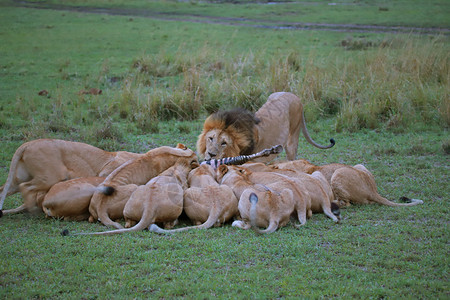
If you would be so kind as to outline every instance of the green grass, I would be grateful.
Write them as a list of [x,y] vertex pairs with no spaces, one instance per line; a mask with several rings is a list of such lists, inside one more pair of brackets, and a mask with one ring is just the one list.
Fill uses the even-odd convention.
[[[277,31],[249,28],[232,28],[227,26],[169,22],[137,18],[119,17],[6,7],[2,12],[3,28],[1,33],[7,43],[2,45],[3,60],[1,74],[5,86],[10,88],[3,90],[0,111],[5,127],[24,127],[32,120],[41,131],[49,129],[71,132],[81,131],[83,136],[97,134],[73,126],[105,122],[97,126],[106,126],[111,122],[126,122],[126,130],[156,131],[159,120],[191,120],[200,118],[217,109],[235,106],[257,109],[271,92],[283,90],[294,92],[303,98],[307,111],[307,120],[314,120],[319,116],[337,115],[336,130],[387,127],[402,128],[418,121],[434,123],[444,127],[449,125],[448,38],[444,36],[421,37],[405,35],[399,37],[377,34],[357,34],[308,31]],[[80,95],[79,91],[93,87],[104,90],[101,96]],[[47,102],[37,93],[45,88],[49,93]],[[21,115],[21,119],[10,118],[16,114]],[[29,132],[20,133],[32,139]]]
[[[338,144],[331,150],[315,150],[301,139],[300,152],[314,163],[337,162],[352,164],[363,162],[375,174],[381,195],[394,200],[403,195],[423,199],[424,205],[408,208],[392,208],[377,206],[355,206],[342,210],[343,222],[336,226],[323,215],[315,215],[299,230],[290,225],[269,236],[260,236],[228,226],[197,232],[190,232],[169,236],[161,236],[145,232],[109,237],[61,237],[60,232],[66,228],[73,232],[81,232],[105,230],[102,225],[83,222],[68,222],[46,219],[41,216],[19,215],[3,217],[1,235],[4,245],[1,249],[1,293],[19,298],[89,298],[97,296],[101,298],[167,297],[210,298],[216,296],[230,298],[272,298],[296,296],[317,297],[396,298],[403,295],[414,298],[444,298],[448,291],[448,254],[446,249],[448,242],[448,157],[442,148],[443,132],[435,128],[427,131],[401,134],[368,131],[351,134],[344,133],[334,134]],[[149,139],[161,144],[170,144],[173,139],[180,140],[183,135],[165,127],[165,136],[160,138],[150,135],[137,139],[142,143]],[[321,141],[330,135],[329,122],[311,125],[315,138]],[[20,204],[20,196],[7,200],[7,208]]]
[[[144,14],[144,9],[149,11],[146,13],[162,17],[169,16],[173,18],[205,20],[205,19],[232,18],[232,20],[224,20],[234,23],[239,23],[243,17],[248,24],[258,23],[288,25],[295,22],[308,23],[355,24],[390,26],[423,27],[449,27],[450,23],[448,18],[449,10],[448,2],[444,0],[423,1],[417,0],[387,1],[383,0],[371,1],[337,1],[331,2],[327,0],[309,1],[274,1],[278,4],[266,4],[271,1],[199,1],[195,0],[189,1],[176,1],[172,0],[158,1],[134,0],[130,1],[118,0],[72,0],[68,1],[53,0],[39,3],[41,1],[31,1],[31,5],[48,6],[53,4],[60,5],[82,7],[106,7],[118,9],[124,8],[138,14]],[[7,0],[2,0],[7,4]]]
[[[449,164],[448,37],[425,36],[271,30],[155,20],[137,17],[101,15],[10,7],[10,1],[2,0],[0,14],[0,183],[5,182],[11,158],[17,146],[28,140],[51,137],[91,143],[104,149],[143,152],[155,147],[181,142],[193,149],[204,118],[210,110],[237,105],[256,109],[272,91],[285,88],[298,94],[304,99],[309,131],[317,142],[324,143],[331,137],[336,138],[336,146],[329,150],[316,150],[301,137],[298,156],[319,164],[338,162],[352,165],[362,163],[373,172],[381,194],[392,201],[404,196],[423,199],[424,205],[407,208],[391,208],[379,206],[353,206],[342,211],[343,221],[337,226],[323,215],[314,215],[302,229],[290,225],[266,237],[228,226],[161,237],[147,231],[112,237],[60,236],[60,231],[85,232],[105,230],[100,224],[45,219],[42,215],[20,214],[1,218],[0,298],[26,299],[33,298],[67,299],[92,298],[258,298],[407,298],[446,299],[449,292],[448,280]],[[129,7],[161,6],[170,9],[204,8],[224,16],[239,11],[205,3],[188,3],[129,1]],[[351,6],[335,6],[340,10],[362,9],[369,5],[381,15],[378,6],[389,6],[388,14],[394,14],[401,2],[384,2]],[[406,11],[419,15],[420,8],[432,9],[441,2],[414,1]],[[438,16],[418,18],[416,26],[449,26]],[[73,5],[126,6],[124,1],[70,1]],[[390,20],[381,20],[373,24],[409,25],[398,14]],[[23,203],[19,194],[6,199],[4,209],[13,208]],[[93,87],[102,89],[102,95],[78,95],[79,91]],[[338,23],[340,18],[327,11],[331,23]],[[324,22],[323,18],[310,14],[311,22]],[[254,4],[246,3],[250,10],[259,13]],[[37,95],[43,89],[49,90],[49,96]]]

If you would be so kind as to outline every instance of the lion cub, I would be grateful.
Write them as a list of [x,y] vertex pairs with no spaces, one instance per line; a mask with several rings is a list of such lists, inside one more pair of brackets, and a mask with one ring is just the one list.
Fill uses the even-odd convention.
[[192,229],[206,229],[216,225],[219,226],[229,220],[237,214],[238,210],[238,201],[231,188],[225,185],[219,185],[216,180],[216,174],[214,169],[211,165],[204,164],[190,172],[188,178],[188,183],[190,187],[184,193],[184,211],[189,218],[196,226],[185,227],[172,230],[164,230],[160,228],[155,224],[151,225],[150,230],[159,233],[166,233],[179,232]]
[[137,224],[129,230],[141,230],[148,227],[154,223],[165,223],[166,226],[171,228],[183,211],[183,194],[187,187],[187,176],[194,166],[180,159],[176,164],[148,182],[146,185],[140,187],[134,192],[124,208],[124,216],[126,223],[125,227],[130,227]]

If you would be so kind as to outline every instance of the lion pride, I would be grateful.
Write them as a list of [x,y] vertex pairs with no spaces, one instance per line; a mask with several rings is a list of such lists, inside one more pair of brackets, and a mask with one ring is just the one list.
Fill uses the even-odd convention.
[[157,176],[178,162],[184,161],[193,168],[199,166],[197,156],[191,149],[180,143],[175,147],[162,146],[149,151],[138,158],[123,164],[109,175],[100,185],[92,196],[89,207],[90,221],[99,220],[106,226],[112,226],[119,229],[123,228],[121,224],[117,223],[112,219],[118,219],[123,217],[123,211],[125,205],[134,191],[141,185],[145,185],[148,181]]
[[[198,154],[208,160],[256,153],[264,149],[280,144],[284,147],[286,154],[288,160],[294,160],[296,156],[300,132],[301,130],[308,142],[318,148],[325,149],[333,147],[335,143],[334,139],[330,139],[330,144],[326,146],[321,145],[312,140],[306,127],[302,103],[296,95],[286,92],[278,92],[270,95],[266,103],[254,114],[249,111],[242,109],[237,109],[226,111],[219,111],[211,115],[205,120],[202,133],[198,136],[197,147]],[[259,161],[271,161],[275,156],[271,156],[259,159]]]

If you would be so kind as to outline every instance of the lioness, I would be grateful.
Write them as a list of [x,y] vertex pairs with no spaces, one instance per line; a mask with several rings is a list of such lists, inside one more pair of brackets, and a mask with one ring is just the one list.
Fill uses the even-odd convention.
[[25,203],[17,208],[3,211],[4,214],[10,214],[24,211],[25,210],[34,210],[39,209],[46,193],[53,185],[59,182],[80,177],[85,177],[96,176],[105,177],[123,163],[131,159],[139,157],[141,154],[119,151],[121,152],[108,152],[87,144],[53,139],[39,139],[22,144],[16,151],[11,161],[9,173],[6,182],[0,189],[1,193],[0,200],[0,217],[2,213],[3,204],[6,197],[20,191]]
[[325,177],[330,184],[331,182],[331,178],[336,170],[345,167],[351,167],[345,164],[337,163],[333,163],[320,166],[312,164],[308,161],[303,159],[298,160],[283,162],[277,162],[272,166],[276,168],[303,172],[308,174],[312,174],[313,172],[318,171],[322,173]]
[[[324,149],[331,148],[335,143],[334,139],[330,139],[331,144],[323,146],[312,140],[307,130],[304,116],[302,103],[298,97],[291,93],[283,92],[271,94],[265,104],[254,114],[246,110],[240,109],[228,111],[220,111],[211,115],[205,120],[202,133],[199,136],[197,142],[197,152],[207,160],[215,158],[216,159],[241,155],[248,155],[279,144],[283,145],[288,160],[294,160],[296,156],[300,132],[301,131],[309,143],[319,148]],[[273,159],[274,155],[258,159],[258,161],[269,161]]]
[[[150,180],[147,184],[139,186],[131,195],[130,199],[126,203],[123,210],[123,214],[126,221],[126,228],[109,231],[88,233],[79,233],[74,235],[110,235],[142,230],[155,223],[162,223],[170,228],[181,214],[183,209],[183,191],[187,186],[187,175],[192,168],[198,166],[198,164],[190,164],[184,159],[179,159],[174,165]],[[64,235],[69,234],[65,230]]]
[[105,177],[83,177],[65,181],[59,182],[52,186],[45,196],[42,203],[42,208],[47,217],[62,218],[65,220],[73,220],[77,221],[86,220],[89,218],[89,206],[91,198],[97,187],[99,185],[104,181]]
[[374,177],[363,165],[360,164],[353,167],[340,168],[335,171],[331,179],[331,185],[337,199],[342,202],[346,206],[350,205],[350,203],[357,204],[379,204],[393,207],[402,206],[412,206],[420,204],[424,204],[422,200],[408,198],[403,196],[399,199],[409,203],[398,203],[390,201],[379,194],[377,188]]
[[[252,223],[259,227],[268,227],[264,230],[256,230],[263,233],[271,233],[284,226],[289,222],[291,214],[296,212],[301,225],[306,223],[307,217],[311,217],[311,212],[310,207],[311,203],[309,194],[301,189],[295,188],[293,181],[280,177],[267,184],[260,184],[252,182],[248,176],[250,172],[246,169],[233,166],[220,165],[218,169],[218,181],[231,187],[236,196],[239,200],[238,208],[242,221],[236,221],[231,225],[244,229],[249,229]],[[252,207],[249,201],[252,193],[257,196],[252,199],[259,199],[254,211],[250,215],[250,211]]]
[[218,226],[226,222],[236,215],[238,211],[238,201],[231,188],[225,185],[219,185],[216,180],[216,173],[213,167],[207,164],[203,164],[189,173],[188,180],[189,187],[184,193],[184,200],[183,207],[186,214],[195,225],[193,226],[169,230],[164,230],[160,228],[155,224],[151,225],[150,230],[159,233],[168,233],[179,232],[194,229],[206,229],[215,225]]
[[266,165],[262,163],[247,163],[241,166],[246,169],[249,174],[249,178],[254,182],[262,183],[262,184],[277,180],[277,176],[273,177],[275,173],[296,180],[295,182],[299,188],[306,190],[309,194],[311,198],[311,211],[314,213],[323,213],[330,218],[336,223],[340,221],[340,211],[337,203],[334,199],[332,188],[322,173],[317,171],[313,172],[309,174],[299,171],[287,169],[279,169],[278,167],[271,165]]
[[144,185],[151,179],[175,164],[180,159],[185,160],[188,165],[198,166],[198,161],[195,153],[182,144],[178,144],[175,148],[164,146],[153,149],[138,158],[124,164],[112,172],[99,187],[92,197],[89,208],[91,216],[91,221],[99,219],[105,226],[112,226],[119,229],[124,227],[111,219],[118,219],[123,217],[123,210],[126,203],[138,185]]
[[422,204],[423,200],[414,199],[410,199],[406,197],[401,197],[400,199],[410,203],[399,203],[393,202],[379,195],[374,177],[369,170],[360,164],[353,166],[353,167],[343,164],[334,163],[321,166],[314,165],[306,160],[298,160],[275,164],[275,167],[281,169],[288,169],[302,171],[310,174],[316,171],[320,171],[331,185],[335,198],[341,207],[350,205],[351,203],[356,204],[377,204],[391,206],[412,206]]
[[[232,226],[246,230],[252,228],[255,232],[263,234],[266,233],[273,233],[279,228],[286,226],[290,221],[292,213],[292,209],[295,204],[293,198],[293,192],[289,189],[283,189],[279,193],[269,189],[267,190],[261,189],[265,187],[256,184],[255,187],[246,189],[242,194],[239,201],[239,211],[243,220],[237,220],[232,223]],[[282,203],[282,205],[276,205],[276,203]],[[267,228],[262,230],[261,231],[260,227]]]
[[333,206],[334,197],[330,186],[323,175],[319,172],[315,172],[311,175],[303,173],[287,173],[282,170],[275,169],[271,172],[252,172],[249,170],[242,167],[245,171],[249,179],[254,183],[269,184],[272,182],[282,180],[287,181],[291,186],[294,192],[299,190],[308,192],[310,199],[310,208],[312,213],[323,213],[335,222],[338,223],[340,219],[340,213],[338,208]]

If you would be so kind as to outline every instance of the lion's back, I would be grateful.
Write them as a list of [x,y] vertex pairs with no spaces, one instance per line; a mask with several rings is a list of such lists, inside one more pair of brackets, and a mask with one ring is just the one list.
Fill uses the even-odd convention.
[[271,94],[266,102],[255,114],[262,122],[266,121],[269,119],[279,119],[282,121],[288,121],[293,118],[298,119],[298,116],[300,116],[303,108],[300,98],[293,94],[289,92],[277,92]]

